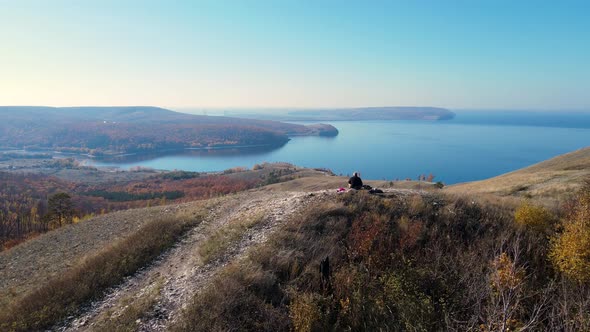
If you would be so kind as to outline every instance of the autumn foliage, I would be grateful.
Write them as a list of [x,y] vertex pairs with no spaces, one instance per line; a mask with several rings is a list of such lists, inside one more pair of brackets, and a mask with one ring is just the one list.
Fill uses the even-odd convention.
[[538,205],[535,205],[528,201],[524,201],[516,211],[515,214],[515,220],[517,223],[526,227],[529,227],[538,231],[546,231],[551,228],[555,218],[550,211],[543,207]]
[[117,184],[104,184],[90,185],[65,181],[54,177],[38,174],[24,174],[0,172],[0,248],[11,246],[30,237],[94,215],[119,210],[165,204],[172,202],[182,202],[215,197],[252,188],[266,180],[265,178],[248,179],[223,175],[199,175],[175,172],[158,174],[143,180]]
[[567,216],[563,221],[563,231],[554,237],[550,254],[550,258],[558,270],[571,279],[581,282],[586,282],[590,281],[590,182],[587,182],[575,201],[569,206],[571,210]]
[[[577,331],[590,329],[590,288],[588,283],[573,283],[561,277],[560,271],[554,269],[548,257],[551,245],[547,238],[552,226],[540,233],[535,226],[555,223],[555,216],[544,209],[526,204],[519,208],[516,221],[512,207],[478,203],[473,200],[434,194],[423,195],[378,197],[355,191],[317,205],[294,218],[264,244],[252,251],[245,261],[232,264],[228,270],[215,278],[214,285],[197,294],[174,331],[238,330],[246,326],[266,331],[434,331],[443,330],[466,331]],[[319,272],[320,262],[329,256],[331,272],[327,288]],[[219,289],[231,289],[240,296],[235,297]]]

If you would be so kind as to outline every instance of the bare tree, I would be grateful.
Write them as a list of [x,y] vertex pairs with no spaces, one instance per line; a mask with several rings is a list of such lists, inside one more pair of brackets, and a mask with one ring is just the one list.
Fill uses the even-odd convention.
[[71,196],[66,193],[57,193],[49,198],[48,203],[48,216],[51,223],[55,224],[60,227],[64,224],[72,222],[73,212],[73,205],[71,200]]

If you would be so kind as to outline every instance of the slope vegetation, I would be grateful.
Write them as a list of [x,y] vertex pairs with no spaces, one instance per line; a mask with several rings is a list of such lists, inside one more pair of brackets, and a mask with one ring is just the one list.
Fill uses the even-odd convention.
[[485,180],[465,183],[450,186],[444,189],[448,193],[491,194],[502,196],[511,196],[531,198],[548,201],[562,200],[566,198],[583,184],[585,179],[590,176],[590,146],[573,152],[562,155],[522,169]]
[[[113,213],[56,230],[0,253],[0,296],[8,298],[0,304],[0,329],[8,331],[50,330],[71,331],[334,331],[346,330],[423,331],[441,330],[480,331],[548,330],[571,331],[590,330],[590,278],[586,244],[590,231],[576,232],[582,246],[569,246],[567,231],[569,214],[527,204],[515,211],[512,206],[482,203],[471,195],[449,195],[420,183],[403,183],[414,188],[400,188],[401,183],[368,182],[385,190],[376,196],[364,191],[335,192],[346,179],[327,175],[320,171],[307,170],[309,175],[276,184],[274,177],[267,186],[201,201]],[[568,254],[557,257],[569,268],[569,257],[585,278],[572,280],[553,262],[560,242]],[[549,161],[539,169],[559,171],[583,164],[584,157]],[[589,214],[590,185],[574,210],[581,221]]]
[[[302,193],[257,191],[226,196],[206,201],[113,213],[56,230],[0,253],[0,292],[2,296],[0,322],[2,330],[26,331],[49,328],[56,324],[72,330],[101,327],[124,312],[129,300],[142,298],[157,283],[162,285],[150,306],[142,313],[144,330],[162,330],[177,316],[183,304],[222,267],[228,262],[235,260],[254,244],[264,242],[267,236],[286,218],[303,208],[316,197]],[[186,232],[186,226],[191,228],[182,239],[177,237]],[[61,321],[73,314],[74,320]],[[127,282],[121,278],[134,274]],[[94,301],[90,308],[83,305]],[[107,271],[109,275],[101,276],[102,271]],[[162,239],[168,239],[167,242],[158,243]],[[111,291],[106,288],[118,286]],[[175,244],[171,250],[165,249]],[[24,274],[29,278],[20,278]]]

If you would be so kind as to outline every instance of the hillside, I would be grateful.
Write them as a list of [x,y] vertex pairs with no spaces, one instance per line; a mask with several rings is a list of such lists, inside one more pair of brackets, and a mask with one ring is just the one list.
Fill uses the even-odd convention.
[[[329,174],[329,171],[319,171],[297,167],[286,163],[260,164],[253,170],[235,168],[215,173],[205,173],[178,171],[156,171],[147,169],[134,171],[114,171],[82,166],[73,159],[28,159],[0,162],[0,251],[28,239],[70,223],[89,218],[96,215],[126,209],[199,200],[237,192],[289,179]],[[51,202],[53,198],[64,194],[68,196],[59,200]],[[65,213],[58,214],[56,208],[62,206],[59,210]]]
[[212,116],[191,115],[154,107],[68,107],[64,108],[42,107],[6,107],[0,107],[0,148],[20,148],[63,151],[98,155],[145,152],[170,149],[205,148],[224,146],[281,146],[287,142],[290,135],[311,135],[334,136],[338,133],[334,127],[321,124],[310,126],[269,121]]
[[579,188],[590,175],[590,146],[579,150],[556,157],[522,169],[485,180],[458,184],[450,186],[444,189],[447,193],[492,194],[502,196],[531,197],[539,200],[552,201],[565,199]]
[[[257,331],[405,330],[418,331],[447,330],[476,331],[549,330],[577,331],[590,329],[590,282],[585,279],[573,280],[554,263],[552,254],[568,217],[587,216],[590,186],[580,193],[580,201],[566,210],[549,210],[529,204],[518,207],[479,199],[474,194],[434,189],[430,183],[403,181],[399,182],[365,181],[385,192],[371,195],[366,191],[336,192],[347,181],[324,170],[296,168],[287,164],[260,165],[258,170],[229,173],[242,181],[266,173],[262,187],[203,200],[110,213],[59,228],[0,253],[0,331],[52,330],[67,331],[208,331],[212,330]],[[531,167],[531,173],[575,171],[587,162],[585,149]]]
[[[560,279],[545,259],[548,243],[545,236],[532,229],[522,229],[514,222],[511,210],[498,206],[483,206],[469,199],[453,198],[438,193],[409,189],[386,189],[383,195],[370,195],[366,192],[337,193],[333,190],[305,191],[281,191],[275,184],[274,189],[263,188],[203,201],[113,213],[60,229],[0,253],[0,310],[0,327],[7,331],[51,330],[68,331],[199,331],[222,330],[249,331],[400,330],[469,330],[506,331],[528,326],[537,330],[586,330],[588,288],[583,284],[572,284]],[[561,312],[560,302],[566,296],[570,308]],[[330,268],[322,265],[327,256]]]
[[[4,308],[31,291],[70,271],[90,257],[109,248],[108,243],[115,243],[129,237],[146,225],[167,218],[201,218],[189,232],[166,253],[145,267],[142,271],[123,283],[90,307],[80,308],[79,317],[66,323],[66,330],[94,329],[108,323],[108,316],[119,313],[128,301],[146,296],[157,281],[160,293],[155,295],[155,307],[143,308],[150,314],[141,324],[141,330],[159,331],[172,324],[181,312],[182,307],[191,301],[192,297],[229,263],[241,260],[250,248],[266,241],[270,235],[278,229],[283,222],[311,207],[336,197],[334,191],[297,192],[261,189],[195,203],[131,210],[113,213],[59,229],[29,241],[0,254],[0,265],[5,267],[0,272],[0,292],[2,300],[0,308]],[[419,191],[394,189],[389,191],[404,196],[415,194]],[[19,275],[28,275],[26,279],[18,278]]]

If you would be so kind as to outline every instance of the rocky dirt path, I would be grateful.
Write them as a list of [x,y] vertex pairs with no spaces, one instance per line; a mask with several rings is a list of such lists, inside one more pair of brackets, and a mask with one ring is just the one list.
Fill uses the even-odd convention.
[[[227,196],[210,204],[204,221],[190,231],[184,238],[149,266],[140,271],[116,288],[110,291],[104,299],[91,305],[86,311],[77,317],[70,317],[65,325],[55,329],[63,331],[97,330],[95,323],[107,315],[113,317],[121,313],[126,308],[126,303],[130,303],[153,290],[154,284],[160,284],[159,291],[155,303],[138,323],[138,331],[162,331],[178,317],[184,305],[219,271],[228,263],[241,257],[245,251],[253,245],[264,242],[269,234],[284,220],[309,204],[318,195],[329,195],[325,192],[311,194],[300,192],[246,192],[237,195]],[[238,241],[232,244],[217,258],[205,264],[199,253],[199,249],[204,240],[216,230],[238,219],[254,218],[262,215],[261,221],[247,230]]]

